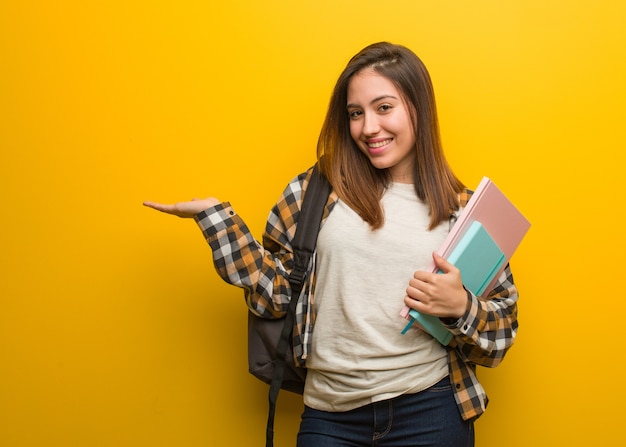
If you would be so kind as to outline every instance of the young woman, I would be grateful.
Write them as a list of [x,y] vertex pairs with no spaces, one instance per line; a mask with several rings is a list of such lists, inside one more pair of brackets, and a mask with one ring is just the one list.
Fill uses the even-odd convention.
[[[451,171],[441,148],[433,88],[427,70],[418,57],[405,47],[380,42],[362,50],[352,58],[337,81],[318,143],[318,161],[333,190],[327,204],[319,236],[310,284],[303,291],[294,337],[294,355],[308,370],[304,394],[305,408],[298,437],[298,447],[397,446],[474,446],[473,421],[485,411],[488,399],[475,374],[476,365],[496,367],[514,341],[517,329],[517,292],[508,266],[487,298],[477,297],[463,287],[459,270],[434,253],[443,242],[457,214],[471,195]],[[248,306],[261,317],[274,318],[284,316],[289,300],[288,276],[293,264],[291,241],[296,227],[302,198],[311,174],[311,169],[292,180],[270,213],[262,243],[257,243],[229,203],[212,198],[169,205],[147,202],[147,206],[180,217],[194,217],[212,249],[216,270],[226,281],[244,289]],[[446,348],[418,327],[401,336],[406,321],[399,316],[403,298],[408,307],[440,318],[454,337]],[[427,268],[433,260],[443,274],[428,273]]]

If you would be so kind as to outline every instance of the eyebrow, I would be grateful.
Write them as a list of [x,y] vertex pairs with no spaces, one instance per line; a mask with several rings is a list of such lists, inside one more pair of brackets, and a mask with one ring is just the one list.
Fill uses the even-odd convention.
[[[392,95],[382,95],[380,96],[375,98],[368,104],[373,104],[381,100],[389,98],[398,100],[398,98]],[[360,106],[357,104],[348,103],[346,107],[347,108],[356,108]]]

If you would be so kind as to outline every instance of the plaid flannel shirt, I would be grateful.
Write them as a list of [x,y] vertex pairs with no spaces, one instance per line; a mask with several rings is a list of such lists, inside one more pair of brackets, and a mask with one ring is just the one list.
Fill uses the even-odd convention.
[[[194,216],[213,252],[214,264],[219,275],[227,282],[243,289],[248,307],[257,315],[267,318],[279,318],[285,316],[290,299],[290,286],[288,278],[293,266],[293,254],[291,242],[294,236],[303,196],[312,171],[308,170],[291,181],[270,213],[264,234],[262,244],[255,240],[244,222],[227,201]],[[446,327],[455,335],[447,348],[450,378],[459,410],[464,420],[471,420],[480,416],[486,409],[488,398],[476,375],[476,366],[496,367],[514,342],[517,330],[517,291],[508,264],[487,298],[478,297],[468,292],[469,305],[465,315],[456,321],[446,321]],[[314,256],[307,283],[303,288],[296,312],[296,324],[294,328],[294,356],[300,365],[304,366],[310,347],[315,317],[314,309],[315,261]],[[322,226],[338,199],[335,193],[331,192],[323,217]],[[460,196],[462,208],[466,205],[472,193],[466,189]]]

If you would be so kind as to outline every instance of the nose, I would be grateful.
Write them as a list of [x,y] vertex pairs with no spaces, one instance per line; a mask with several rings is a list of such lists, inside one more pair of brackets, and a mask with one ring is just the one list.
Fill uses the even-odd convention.
[[369,136],[375,135],[380,132],[380,127],[379,123],[378,118],[375,114],[369,113],[364,114],[363,131],[364,135]]

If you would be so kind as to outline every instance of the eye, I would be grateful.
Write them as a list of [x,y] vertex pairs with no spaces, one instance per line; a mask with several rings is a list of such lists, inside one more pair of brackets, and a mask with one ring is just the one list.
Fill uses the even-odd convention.
[[351,120],[355,120],[359,118],[362,114],[363,112],[360,110],[352,110],[348,112],[349,117]]
[[382,112],[386,112],[392,109],[394,107],[390,104],[383,104],[379,106],[378,110]]

